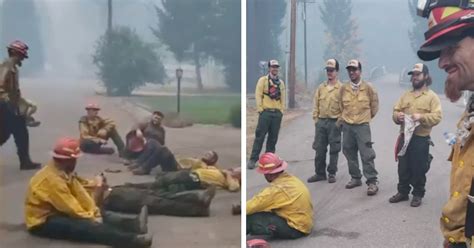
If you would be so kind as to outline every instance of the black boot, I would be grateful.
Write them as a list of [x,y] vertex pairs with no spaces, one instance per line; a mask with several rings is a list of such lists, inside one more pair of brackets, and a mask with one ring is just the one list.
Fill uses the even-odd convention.
[[[134,238],[133,243],[133,248],[146,248],[151,247],[153,239],[153,236],[150,234],[145,234],[141,235],[138,235]],[[130,248],[132,248],[131,246]]]
[[29,156],[19,156],[20,160],[20,170],[34,170],[39,169],[41,168],[41,164],[39,163],[32,162]]
[[126,216],[122,214],[113,212],[105,211],[102,214],[104,222],[112,225],[124,231],[135,233],[145,234],[149,231],[147,226],[148,222],[148,210],[147,206],[143,206],[139,214],[134,217]]
[[32,117],[26,117],[26,126],[31,127],[36,127],[40,126],[41,122],[36,120]]
[[124,152],[125,146],[124,142],[120,136],[115,128],[110,132],[110,137],[116,146],[119,154],[119,157],[123,157],[124,156]]
[[197,216],[210,216],[209,207],[216,193],[216,189],[213,185],[205,190],[198,190],[186,191],[178,193],[171,197],[173,200],[177,200],[183,202],[187,202],[194,206],[193,208],[195,211]]

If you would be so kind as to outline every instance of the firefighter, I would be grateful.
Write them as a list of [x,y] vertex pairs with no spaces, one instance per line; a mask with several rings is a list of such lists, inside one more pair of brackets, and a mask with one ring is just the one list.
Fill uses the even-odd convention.
[[258,122],[255,133],[255,137],[249,161],[247,165],[248,169],[254,169],[263,145],[266,136],[267,136],[266,147],[266,152],[275,152],[275,147],[277,142],[282,119],[285,108],[286,92],[285,85],[282,79],[280,79],[278,75],[280,66],[277,60],[269,60],[268,65],[269,71],[268,75],[261,77],[258,81],[256,87],[255,94],[257,109],[259,115]]
[[343,137],[343,152],[348,162],[349,172],[352,178],[345,186],[348,190],[362,185],[362,175],[359,166],[358,151],[361,156],[363,172],[368,186],[367,195],[372,196],[378,193],[378,181],[377,177],[378,173],[375,168],[374,160],[376,155],[373,147],[373,143],[371,137],[370,122],[375,116],[378,111],[378,95],[371,83],[367,82],[361,78],[362,66],[358,60],[353,59],[349,61],[346,68],[349,74],[350,82],[341,86],[340,101],[342,112],[341,116]]
[[211,150],[204,153],[201,158],[184,158],[178,159],[179,167],[181,169],[189,169],[193,170],[201,168],[205,168],[212,167],[217,168],[221,167],[217,164],[219,156],[218,156],[217,152]]
[[288,164],[273,153],[265,153],[260,157],[257,172],[263,174],[270,185],[254,196],[246,202],[247,220],[246,234],[255,236],[262,235],[269,239],[295,239],[307,236],[311,232],[313,225],[313,208],[310,194],[308,189],[301,180],[285,171],[288,166]]
[[413,89],[405,92],[394,106],[393,115],[393,120],[395,124],[400,125],[400,133],[397,154],[404,145],[404,141],[405,119],[407,115],[414,122],[421,123],[414,130],[410,140],[405,149],[405,153],[398,158],[398,172],[399,182],[397,188],[399,192],[389,199],[390,204],[409,200],[409,193],[413,187],[412,193],[413,197],[410,205],[413,207],[419,207],[425,194],[426,174],[430,167],[432,157],[429,153],[429,147],[431,142],[430,135],[432,128],[440,122],[442,118],[442,113],[440,101],[438,95],[428,88],[432,84],[432,80],[429,74],[429,70],[427,66],[418,62],[408,74],[411,78]]
[[146,234],[147,230],[147,209],[141,207],[141,214],[137,217],[128,218],[109,212],[102,214],[97,204],[108,186],[101,180],[90,181],[78,177],[74,171],[77,161],[81,154],[78,139],[66,138],[58,139],[52,153],[53,159],[32,177],[29,184],[25,205],[25,220],[28,231],[34,235],[47,238],[96,243],[117,247],[122,245],[126,247],[151,247],[152,237]]
[[[336,122],[340,118],[341,112],[341,108],[339,103],[340,97],[340,89],[342,85],[338,78],[339,64],[336,59],[329,59],[326,63],[326,67],[325,68],[328,79],[319,86],[314,95],[313,119],[315,123],[315,136],[313,144],[313,148],[316,152],[314,161],[315,169],[315,174],[306,180],[310,183],[325,180],[327,179],[330,184],[336,182],[336,178],[338,155],[341,149],[341,132],[340,128],[336,126]],[[326,157],[328,144],[329,146],[329,163],[326,169]],[[326,170],[327,168],[328,176],[326,176]]]
[[[165,115],[160,111],[154,111],[149,119],[142,122],[137,123],[132,129],[126,136],[126,144],[129,144],[131,139],[134,137],[149,139],[154,139],[164,146],[165,144],[165,130],[162,125],[162,121]],[[130,146],[126,145],[123,156],[125,160],[124,163],[126,165],[130,165],[135,158],[136,160],[139,154],[127,148]]]
[[91,103],[85,107],[87,115],[80,118],[79,122],[80,140],[80,146],[82,151],[86,153],[101,154],[113,154],[115,149],[108,147],[103,147],[107,142],[109,138],[113,141],[117,148],[121,158],[125,146],[123,141],[116,129],[115,123],[112,120],[103,118],[98,115],[100,108],[97,104]]
[[134,184],[130,183],[112,188],[112,190],[105,200],[104,207],[109,210],[118,211],[128,213],[135,213],[141,206],[146,205],[151,214],[155,214],[179,216],[209,216],[209,207],[212,200],[215,195],[216,187],[222,188],[231,192],[235,192],[239,191],[241,182],[241,172],[240,167],[226,170],[220,170],[216,168],[201,168],[194,170],[182,170],[174,172],[162,172],[157,175],[155,181],[150,183],[138,183]]
[[[474,62],[473,58],[474,52],[474,9],[472,1],[419,1],[417,14],[428,19],[429,28],[425,35],[425,41],[417,52],[420,59],[427,61],[439,58],[438,66],[448,74],[445,83],[445,93],[448,99],[454,102],[460,99],[463,91],[474,91]],[[456,141],[452,148],[449,158],[451,162],[450,189],[450,196],[442,211],[440,221],[442,233],[445,239],[445,247],[456,248],[463,248],[472,247],[473,231],[466,228],[473,225],[474,220],[466,218],[469,201],[469,190],[472,186],[474,174],[474,97],[472,95],[457,126],[456,135]]]
[[10,136],[13,135],[17,148],[17,152],[20,162],[20,170],[26,170],[39,169],[42,164],[33,162],[30,157],[29,144],[29,135],[27,127],[27,121],[25,116],[20,114],[19,105],[22,98],[19,83],[19,68],[22,64],[22,61],[28,57],[28,46],[21,41],[16,40],[7,46],[8,55],[9,57],[0,64],[0,116],[1,120],[0,125],[0,146],[7,142]]

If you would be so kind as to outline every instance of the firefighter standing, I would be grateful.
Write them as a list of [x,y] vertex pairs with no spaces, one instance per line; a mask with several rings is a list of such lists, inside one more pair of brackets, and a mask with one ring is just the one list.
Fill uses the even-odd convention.
[[266,144],[266,152],[275,152],[275,148],[277,141],[283,114],[285,109],[286,91],[284,82],[278,75],[280,66],[277,60],[271,60],[268,62],[269,74],[260,78],[257,83],[255,94],[257,109],[259,115],[258,122],[255,133],[255,138],[247,168],[254,169],[263,145],[266,136],[268,133]]
[[[315,138],[313,144],[313,148],[316,152],[314,163],[315,165],[315,174],[307,180],[309,183],[328,179],[329,184],[337,181],[335,177],[337,170],[338,154],[341,149],[341,132],[340,128],[336,126],[337,119],[340,118],[341,112],[341,108],[339,103],[341,83],[338,79],[339,64],[337,60],[333,59],[329,59],[326,63],[326,71],[328,80],[320,84],[314,95],[313,119],[315,123]],[[326,159],[327,147],[329,144],[329,163],[327,167],[328,177],[326,177]]]
[[378,182],[377,177],[378,173],[375,168],[374,160],[376,155],[372,145],[371,132],[369,123],[376,114],[378,110],[378,97],[377,93],[371,84],[361,79],[361,72],[362,68],[361,63],[357,60],[350,60],[346,68],[350,78],[350,82],[342,86],[340,94],[342,113],[341,118],[342,122],[343,142],[343,152],[348,162],[349,172],[352,178],[350,182],[345,187],[349,189],[363,185],[361,181],[362,175],[359,168],[358,151],[360,152],[362,163],[363,171],[368,187],[367,193],[370,197],[378,192]]
[[19,112],[19,103],[22,98],[19,86],[19,71],[18,66],[21,66],[24,59],[28,58],[28,46],[24,43],[20,41],[14,41],[7,47],[9,58],[3,61],[0,68],[0,145],[3,145],[12,134],[17,147],[17,153],[19,157],[21,170],[28,170],[40,168],[41,164],[33,162],[30,157],[29,146],[29,136],[26,117]]
[[[420,206],[425,193],[426,174],[430,167],[432,157],[429,153],[430,137],[431,129],[441,121],[442,115],[440,100],[436,93],[435,93],[427,87],[432,83],[427,66],[418,62],[410,72],[413,89],[404,93],[395,105],[393,113],[393,121],[400,126],[400,140],[403,140],[404,126],[404,121],[406,115],[411,117],[413,121],[421,123],[415,129],[404,155],[399,157],[398,170],[399,181],[397,189],[398,193],[389,199],[390,204],[408,200],[411,189],[412,188],[413,199],[410,205],[414,207]],[[403,145],[403,141],[398,144],[398,152]]]
[[[427,61],[439,58],[438,65],[448,74],[445,83],[445,92],[447,97],[454,102],[460,99],[464,90],[474,91],[474,62],[472,58],[474,53],[474,12],[473,1],[452,1],[432,2],[428,1],[423,5],[418,5],[418,15],[429,19],[429,29],[425,34],[426,41],[420,48],[418,52],[420,59]],[[473,205],[470,203],[469,190],[473,187],[472,183],[474,175],[474,98],[472,95],[457,126],[456,137],[456,142],[453,146],[449,160],[451,161],[450,192],[449,198],[442,210],[442,215],[440,219],[442,233],[445,239],[445,247],[456,248],[462,248],[471,247],[474,234],[472,228],[474,222],[473,215],[469,215],[471,219],[466,218],[468,206],[472,209]]]

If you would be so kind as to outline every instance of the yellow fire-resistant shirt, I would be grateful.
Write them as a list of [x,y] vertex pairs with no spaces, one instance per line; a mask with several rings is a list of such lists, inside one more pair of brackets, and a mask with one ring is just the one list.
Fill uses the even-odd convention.
[[447,202],[442,209],[441,224],[441,230],[445,239],[451,242],[465,242],[465,222],[469,189],[470,191],[471,181],[474,176],[474,124],[471,124],[470,135],[462,149],[458,141],[455,145],[449,159],[451,162],[450,189],[450,196]]
[[[438,125],[442,118],[442,111],[439,96],[430,89],[423,91],[418,97],[413,90],[405,92],[395,105],[393,112],[393,119],[396,124],[400,124],[397,119],[397,115],[401,112],[410,115],[417,113],[422,114],[422,118],[420,120],[420,125],[415,128],[414,134],[418,136],[426,136],[430,135],[431,130],[433,126]],[[401,125],[400,132],[403,133],[404,129],[404,125],[402,122]]]
[[210,166],[207,168],[199,168],[191,172],[195,173],[199,178],[201,183],[208,185],[213,185],[227,190],[233,192],[240,190],[240,183],[238,179],[232,177],[223,170],[220,170],[214,167]]
[[358,91],[353,91],[350,83],[344,84],[341,88],[341,103],[342,113],[341,117],[344,122],[351,124],[361,124],[370,122],[372,118],[377,114],[379,105],[378,96],[376,91],[370,83],[362,81]]
[[293,228],[307,234],[311,232],[313,225],[313,208],[311,200],[311,196],[308,189],[302,181],[296,177],[284,172],[276,179],[270,183],[270,186],[264,189],[247,202],[246,206],[247,210],[247,216],[259,212],[272,212],[287,220],[288,225]]
[[100,217],[100,213],[93,199],[86,189],[83,184],[91,182],[80,178],[75,175],[69,175],[57,169],[53,161],[51,161],[31,178],[29,185],[25,202],[25,222],[28,230],[45,222],[48,216],[60,214],[76,218],[90,219],[93,220]]
[[181,158],[179,159],[178,160],[179,168],[182,169],[188,169],[192,171],[197,169],[213,167],[211,168],[218,168],[219,166],[217,165],[209,166],[204,162],[200,159],[196,158]]
[[3,61],[0,65],[0,99],[8,101],[16,105],[20,99],[19,76],[19,72],[17,67],[13,59],[9,58]]
[[105,139],[108,137],[100,137],[99,138],[98,133],[100,129],[104,129],[108,132],[107,133],[111,131],[115,126],[115,125],[114,121],[110,119],[102,118],[99,116],[97,116],[91,119],[86,116],[84,116],[80,118],[79,122],[80,138],[83,139],[88,139],[96,141],[100,139]]
[[331,118],[335,119],[339,118],[341,114],[340,97],[340,89],[342,85],[338,80],[334,86],[330,85],[328,81],[325,82],[321,83],[315,93],[313,101],[314,106],[313,109],[313,119],[316,123],[319,118]]
[[257,110],[259,113],[266,109],[279,109],[283,113],[285,109],[286,91],[285,85],[282,79],[280,79],[280,86],[279,84],[281,94],[280,96],[280,100],[276,100],[272,99],[267,95],[268,93],[269,85],[272,83],[268,75],[266,76],[262,76],[258,81],[256,87],[255,95],[256,103]]

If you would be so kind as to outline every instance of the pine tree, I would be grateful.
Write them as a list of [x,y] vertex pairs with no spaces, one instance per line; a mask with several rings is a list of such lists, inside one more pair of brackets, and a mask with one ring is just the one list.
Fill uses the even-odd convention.
[[322,4],[319,7],[321,14],[321,19],[325,26],[325,38],[326,48],[323,59],[324,61],[331,58],[336,58],[339,62],[341,67],[351,59],[359,59],[361,51],[360,46],[361,40],[358,36],[358,26],[355,19],[352,16],[352,0],[324,0]]
[[154,6],[158,17],[158,26],[151,28],[154,35],[162,42],[163,42],[174,55],[176,60],[180,63],[189,60],[193,62],[195,67],[198,89],[202,91],[203,87],[200,68],[201,68],[202,60],[206,59],[206,46],[209,41],[209,21],[213,13],[212,8],[213,0],[190,1],[186,0],[162,0],[162,8]]
[[247,3],[247,86],[248,84],[247,90],[250,92],[254,91],[256,82],[258,78],[262,73],[258,63],[261,61],[267,61],[271,59],[277,59],[281,60],[284,58],[279,41],[280,36],[283,30],[284,30],[282,26],[288,1],[284,0],[254,0]]

